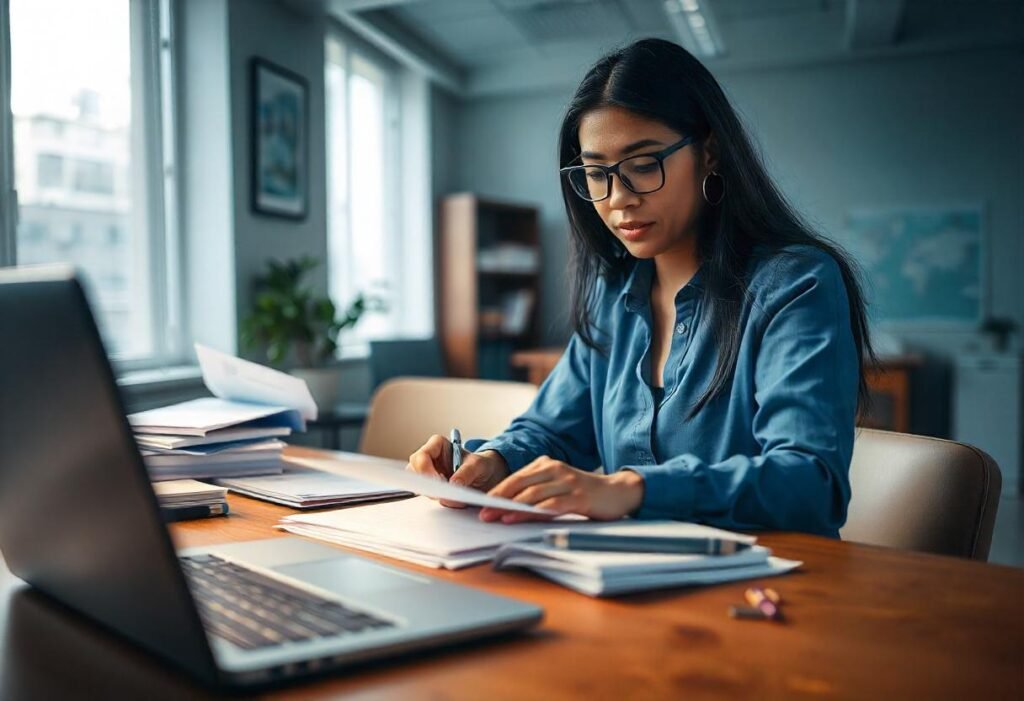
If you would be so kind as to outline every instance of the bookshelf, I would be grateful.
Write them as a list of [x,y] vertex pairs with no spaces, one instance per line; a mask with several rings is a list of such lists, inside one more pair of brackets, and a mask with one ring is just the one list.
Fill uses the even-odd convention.
[[540,279],[539,213],[536,207],[486,199],[467,192],[442,197],[439,209],[440,242],[438,262],[440,335],[448,373],[453,376],[492,379],[511,379],[510,357],[515,351],[537,345]]

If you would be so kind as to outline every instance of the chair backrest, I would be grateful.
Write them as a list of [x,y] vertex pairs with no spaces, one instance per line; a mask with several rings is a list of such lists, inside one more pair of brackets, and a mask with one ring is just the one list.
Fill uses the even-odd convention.
[[852,495],[847,521],[839,534],[845,540],[987,561],[1001,485],[1000,470],[991,457],[975,447],[957,442],[922,436],[868,429],[858,429],[850,472]]
[[537,387],[527,383],[449,378],[395,378],[382,384],[373,395],[361,440],[360,452],[404,461],[434,433],[447,436],[452,427],[458,427],[464,439],[494,437],[503,431],[514,419],[528,408],[537,392]]
[[439,340],[435,338],[429,339],[402,339],[370,341],[370,354],[369,363],[371,375],[372,387],[376,388],[386,381],[396,377],[441,377],[446,374]]

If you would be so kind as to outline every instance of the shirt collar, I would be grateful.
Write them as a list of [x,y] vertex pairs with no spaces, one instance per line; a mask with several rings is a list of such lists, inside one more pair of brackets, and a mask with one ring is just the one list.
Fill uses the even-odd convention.
[[[649,300],[654,273],[653,259],[637,259],[623,287],[620,297],[626,310],[634,312],[649,304]],[[704,266],[702,265],[687,284],[679,290],[676,296],[676,300],[685,299],[696,295],[704,289]]]
[[648,304],[654,271],[653,261],[649,259],[637,259],[624,285],[623,290],[620,296],[627,311],[635,312]]

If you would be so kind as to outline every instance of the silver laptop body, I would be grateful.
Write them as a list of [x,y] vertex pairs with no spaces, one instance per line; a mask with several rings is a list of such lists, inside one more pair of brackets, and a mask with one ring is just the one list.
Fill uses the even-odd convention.
[[[390,567],[303,539],[275,538],[175,551],[129,427],[115,380],[81,285],[68,268],[0,269],[0,548],[11,571],[37,589],[214,685],[244,685],[274,682],[421,648],[521,629],[537,623],[543,615],[538,607]],[[255,645],[247,637],[267,627],[261,621],[283,619],[313,627],[332,616],[354,622],[346,631]],[[222,594],[211,603],[197,583],[201,580],[234,588],[269,584],[273,598],[254,603],[242,599],[243,613],[228,608],[237,594]],[[331,615],[317,616],[300,606],[318,606]],[[216,620],[236,633],[221,636]],[[240,572],[243,583],[223,572]]]

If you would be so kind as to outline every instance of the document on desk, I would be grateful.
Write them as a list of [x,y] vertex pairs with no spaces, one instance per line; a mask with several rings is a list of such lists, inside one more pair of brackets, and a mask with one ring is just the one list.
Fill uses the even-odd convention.
[[167,440],[150,440],[150,448],[180,448],[186,445],[182,439],[192,444],[248,440],[284,435],[294,431],[305,431],[305,421],[317,418],[317,408],[304,381],[281,372],[196,344],[196,349],[205,385],[215,397],[198,399],[133,414],[128,417],[136,434],[169,436]]
[[164,434],[174,436],[194,436],[198,437],[217,436],[224,440],[219,432],[242,427],[258,434],[254,429],[273,428],[275,434],[283,427],[291,430],[304,430],[305,425],[300,413],[284,406],[255,404],[246,402],[239,402],[213,397],[204,397],[172,405],[135,413],[127,416],[134,432],[144,434]]
[[487,506],[528,513],[555,515],[554,511],[516,502],[506,498],[490,496],[481,491],[450,483],[440,479],[433,479],[405,469],[407,463],[395,460],[389,460],[354,453],[334,452],[331,458],[303,458],[290,456],[286,458],[289,462],[311,468],[336,473],[419,495],[454,501],[473,506]]
[[288,506],[297,509],[305,509],[329,506],[349,505],[392,498],[410,496],[409,492],[394,489],[358,479],[324,471],[291,465],[278,475],[223,479],[217,480],[218,484],[244,495]]
[[[276,527],[294,534],[310,537],[435,568],[457,569],[491,560],[500,545],[514,542],[540,539],[545,529],[551,528],[551,521],[514,524],[488,523],[479,520],[477,508],[458,509],[446,507],[431,499],[421,496],[404,500],[311,514],[296,514],[283,518]],[[582,529],[608,524],[584,520],[580,517],[563,517],[555,521],[560,524],[572,523],[573,527]]]
[[[699,524],[669,521],[625,521],[615,524],[597,524],[585,533],[592,539],[608,535],[631,536],[637,538],[665,536],[734,540],[750,546],[729,554],[676,554],[585,549],[581,550],[568,549],[547,543],[512,543],[502,546],[494,556],[495,569],[519,567],[526,568],[548,579],[590,596],[610,596],[651,589],[679,586],[704,585],[781,574],[796,568],[802,563],[774,557],[768,548],[756,544],[756,538]],[[563,523],[558,529],[548,528],[548,534],[564,532]],[[578,530],[574,524],[567,524],[569,532]]]
[[494,556],[494,568],[499,569],[521,567],[531,570],[550,580],[589,596],[602,597],[670,587],[706,585],[785,574],[804,563],[772,556],[768,548],[758,545],[737,554],[716,556],[616,553],[595,551],[587,552],[560,550],[543,543],[511,543],[501,547]]

